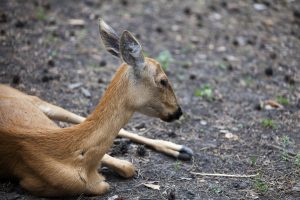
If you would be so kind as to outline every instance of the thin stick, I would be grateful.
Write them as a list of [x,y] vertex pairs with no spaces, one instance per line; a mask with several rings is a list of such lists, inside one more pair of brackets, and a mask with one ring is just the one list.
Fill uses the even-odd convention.
[[289,151],[282,147],[276,145],[270,144],[265,144],[266,146],[274,148],[281,151],[285,152],[290,155],[294,157],[294,156],[298,155],[296,153]]
[[194,172],[190,172],[195,175],[208,176],[212,176],[223,177],[227,177],[240,178],[244,178],[255,177],[259,174],[248,175],[232,174],[223,174],[215,173],[217,174],[209,173],[204,173]]

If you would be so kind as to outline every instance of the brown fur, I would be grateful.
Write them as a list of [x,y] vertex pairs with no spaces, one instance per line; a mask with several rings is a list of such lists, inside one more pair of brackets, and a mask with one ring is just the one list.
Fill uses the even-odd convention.
[[[105,155],[120,130],[128,121],[135,110],[151,115],[147,110],[143,110],[143,107],[148,106],[155,110],[155,116],[163,118],[176,110],[178,106],[173,90],[169,85],[167,89],[160,88],[156,85],[149,85],[153,76],[156,83],[160,77],[165,75],[157,62],[151,59],[147,59],[147,67],[153,69],[156,73],[151,75],[151,70],[145,72],[144,80],[138,83],[132,77],[132,68],[125,64],[121,65],[100,102],[93,113],[82,123],[66,128],[59,128],[54,122],[49,119],[43,110],[39,98],[27,95],[5,85],[0,85],[0,177],[14,177],[19,179],[22,187],[36,195],[43,196],[61,196],[82,194],[97,195],[102,194],[108,190],[109,186],[104,180],[103,176],[97,172],[102,158],[105,163],[111,163],[111,167],[119,169],[117,165],[112,164],[113,159]],[[119,171],[126,177],[132,176],[134,171],[133,166],[129,165],[127,172]],[[129,163],[123,162],[124,166]],[[144,88],[148,88],[146,93]]]

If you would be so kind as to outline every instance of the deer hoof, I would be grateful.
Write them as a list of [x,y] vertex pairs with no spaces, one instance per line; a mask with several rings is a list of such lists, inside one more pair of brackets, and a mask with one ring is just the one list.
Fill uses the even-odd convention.
[[193,156],[194,155],[193,150],[188,147],[184,146],[183,145],[179,152],[179,154],[177,158],[181,160],[191,160]]
[[136,171],[136,170],[133,164],[129,162],[127,163],[123,166],[123,167],[122,171],[119,173],[122,177],[126,178],[130,178],[134,176]]

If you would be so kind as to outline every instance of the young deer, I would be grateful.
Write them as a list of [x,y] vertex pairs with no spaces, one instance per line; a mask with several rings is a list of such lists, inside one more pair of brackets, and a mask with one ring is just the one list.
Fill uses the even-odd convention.
[[[129,138],[135,141],[151,146],[155,149],[176,157],[187,158],[192,157],[192,152],[189,148],[166,141],[149,139],[134,134],[121,129],[136,111],[149,116],[157,117],[168,122],[178,119],[182,114],[173,91],[164,72],[157,60],[143,57],[142,47],[134,36],[129,31],[124,31],[120,37],[100,18],[100,35],[107,50],[112,54],[120,58],[125,62],[120,66],[97,107],[87,119],[74,114],[61,108],[48,103],[34,96],[27,95],[17,90],[4,85],[0,85],[0,177],[17,178],[23,188],[36,195],[43,196],[60,196],[84,194],[91,195],[99,195],[105,193],[109,187],[102,175],[97,172],[101,163],[111,168],[124,177],[132,177],[136,170],[130,162],[113,158],[106,154],[117,135]],[[51,119],[80,124],[65,128],[58,127]]]

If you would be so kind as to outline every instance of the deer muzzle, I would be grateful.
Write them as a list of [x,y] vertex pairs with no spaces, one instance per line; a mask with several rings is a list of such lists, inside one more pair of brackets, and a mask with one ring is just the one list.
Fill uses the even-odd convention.
[[163,121],[170,122],[177,120],[181,117],[183,113],[182,114],[182,110],[181,107],[177,107],[179,108],[173,113],[168,115],[166,118],[162,119]]

